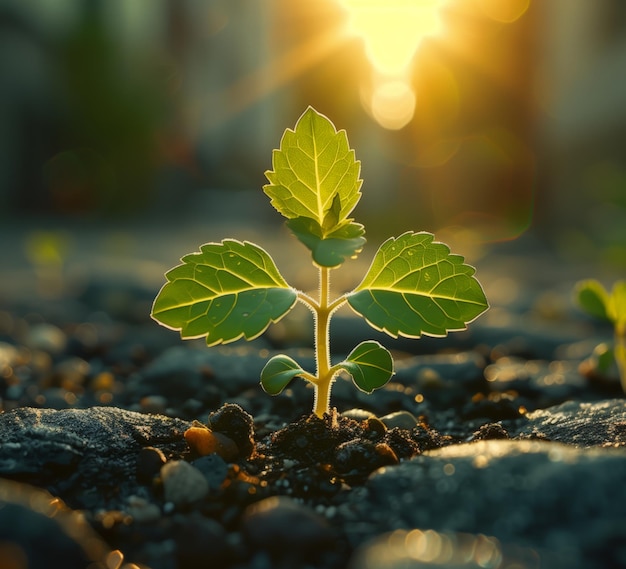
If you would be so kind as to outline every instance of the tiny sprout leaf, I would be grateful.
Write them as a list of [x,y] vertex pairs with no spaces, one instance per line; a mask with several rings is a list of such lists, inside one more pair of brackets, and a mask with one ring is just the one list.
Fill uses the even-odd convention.
[[224,240],[220,243],[209,243],[201,246],[201,251],[182,257],[183,262],[166,273],[167,281],[158,294],[154,302],[151,315],[157,322],[172,329],[179,330],[183,339],[205,337],[209,346],[231,342],[243,337],[249,341],[263,333],[272,322],[276,322],[291,310],[297,299],[297,292],[287,284],[267,252],[252,243],[233,240]]
[[590,315],[603,320],[611,320],[608,311],[610,300],[609,294],[600,282],[594,279],[590,279],[578,282],[575,288],[575,297],[580,307]]
[[296,377],[307,373],[293,359],[285,355],[278,355],[271,358],[266,364],[261,372],[261,385],[265,392],[271,395],[277,395],[282,392],[287,385]]
[[364,317],[371,326],[392,336],[418,337],[424,334],[434,336],[444,336],[450,331],[464,330],[467,324],[488,309],[488,303],[480,284],[474,276],[475,268],[465,264],[462,256],[452,254],[445,244],[433,241],[434,235],[424,232],[416,233],[408,232],[399,237],[389,239],[380,246],[364,279],[346,299],[353,310]]
[[336,366],[342,368],[350,374],[356,386],[362,391],[369,393],[383,386],[390,380],[394,373],[393,359],[389,351],[376,341],[365,341],[358,345],[348,356],[345,360]]
[[[272,170],[265,173],[269,183],[263,188],[275,209],[288,219],[306,218],[313,220],[321,235],[314,236],[325,239],[343,226],[361,197],[360,162],[356,161],[354,151],[350,149],[345,130],[338,131],[328,118],[309,107],[298,120],[294,130],[287,129],[282,137],[279,149],[273,151]],[[294,232],[300,240],[308,231],[306,224],[302,223]]]
[[366,241],[364,235],[365,231],[362,225],[351,221],[346,223],[324,237],[324,231],[314,219],[303,217],[298,217],[285,222],[289,228],[304,245],[311,250],[313,261],[318,265],[324,267],[336,267],[340,265],[349,257],[353,257],[361,251]]

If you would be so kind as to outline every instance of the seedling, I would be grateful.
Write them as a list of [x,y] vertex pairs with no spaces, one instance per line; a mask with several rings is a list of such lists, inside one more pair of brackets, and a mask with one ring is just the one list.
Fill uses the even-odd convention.
[[579,281],[575,287],[575,297],[580,307],[589,314],[601,320],[610,322],[614,329],[614,343],[613,354],[619,372],[622,388],[626,393],[626,281],[619,281],[615,283],[610,294],[601,283],[593,279]]
[[382,243],[361,283],[349,292],[333,298],[330,289],[330,273],[350,258],[355,258],[365,245],[364,227],[349,217],[361,197],[360,163],[348,143],[346,131],[337,131],[331,120],[309,107],[298,120],[294,130],[285,130],[278,150],[273,150],[273,170],[264,173],[270,183],[263,187],[274,208],[286,218],[286,225],[297,239],[308,248],[319,274],[318,299],[296,289],[286,282],[268,253],[256,244],[229,239],[202,245],[200,251],[182,257],[182,263],[166,273],[167,280],[155,299],[151,315],[160,324],[179,331],[183,339],[206,337],[207,345],[213,346],[243,338],[250,341],[262,334],[272,322],[280,321],[299,301],[310,309],[314,316],[316,372],[306,371],[293,359],[285,355],[272,356],[261,372],[261,385],[268,394],[277,395],[297,376],[314,385],[314,413],[320,417],[329,412],[330,391],[336,376],[343,370],[350,375],[357,388],[368,393],[385,385],[394,374],[393,360],[389,351],[376,341],[365,341],[356,346],[344,361],[331,365],[329,342],[329,324],[336,310],[346,304],[374,328],[394,337],[444,336],[450,331],[462,330],[488,308],[487,300],[471,266],[465,264],[462,256],[451,254],[446,244],[435,242],[433,234],[407,232]]

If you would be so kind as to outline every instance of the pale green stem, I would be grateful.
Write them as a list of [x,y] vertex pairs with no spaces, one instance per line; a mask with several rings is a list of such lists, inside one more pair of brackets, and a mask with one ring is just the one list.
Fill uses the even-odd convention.
[[326,267],[320,267],[320,289],[319,304],[315,313],[315,345],[317,382],[315,384],[314,413],[321,418],[324,414],[329,412],[329,405],[330,393],[333,377],[331,370],[329,338],[329,327],[331,312],[329,299],[330,287],[330,269]]
[[346,302],[346,296],[343,295],[330,302],[330,268],[324,267],[319,267],[319,303],[304,292],[298,292],[298,299],[312,311],[314,317],[315,333],[315,341],[316,375],[306,374],[301,376],[312,383],[315,391],[313,411],[320,418],[330,411],[329,407],[330,393],[334,377],[341,368],[337,366],[331,367],[329,335],[329,325],[332,314]]

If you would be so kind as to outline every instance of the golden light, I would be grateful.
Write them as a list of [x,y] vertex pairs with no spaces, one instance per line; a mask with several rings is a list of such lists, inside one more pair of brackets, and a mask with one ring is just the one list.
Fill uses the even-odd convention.
[[437,34],[440,29],[439,9],[444,0],[339,0],[349,13],[349,32],[362,38],[367,56],[375,70],[371,89],[363,102],[365,107],[378,123],[385,128],[397,130],[407,125],[414,116],[416,96],[410,81],[410,67],[420,43],[425,36]]
[[388,75],[404,74],[424,36],[436,34],[440,28],[438,9],[444,0],[340,0],[349,13],[349,27],[351,32],[363,38],[367,55],[374,67],[381,73]]

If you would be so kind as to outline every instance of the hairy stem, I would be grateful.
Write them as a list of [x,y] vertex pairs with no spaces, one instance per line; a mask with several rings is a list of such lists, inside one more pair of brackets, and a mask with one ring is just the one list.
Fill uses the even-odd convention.
[[326,267],[319,267],[320,277],[320,283],[319,302],[317,307],[314,311],[315,327],[315,342],[316,368],[317,381],[314,385],[315,389],[314,413],[320,417],[329,412],[329,402],[331,386],[334,374],[331,370],[329,338],[329,325],[331,315],[336,306],[332,306],[329,299],[330,287],[330,269]]

